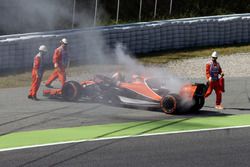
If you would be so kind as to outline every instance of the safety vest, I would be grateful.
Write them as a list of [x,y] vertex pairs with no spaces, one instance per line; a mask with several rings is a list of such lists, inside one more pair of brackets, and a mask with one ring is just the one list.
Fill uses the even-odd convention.
[[60,48],[62,59],[62,64],[65,68],[68,64],[69,59],[67,50],[62,48],[63,47]]
[[218,62],[216,63],[211,62],[210,65],[210,75],[213,81],[215,81],[219,80],[219,77],[218,77],[220,69],[220,66]]

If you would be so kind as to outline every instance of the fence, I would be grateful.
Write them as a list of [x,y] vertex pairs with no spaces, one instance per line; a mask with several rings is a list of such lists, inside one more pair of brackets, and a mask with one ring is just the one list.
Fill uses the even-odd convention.
[[[95,7],[94,18],[93,25],[95,26],[96,24],[98,8],[98,0],[95,0]],[[119,20],[120,3],[120,0],[117,0],[116,15],[116,24],[118,24]],[[74,27],[75,17],[76,0],[73,0],[73,10],[72,17],[73,15],[72,20],[72,28]],[[143,0],[140,0],[138,19],[138,21],[141,21],[141,17],[143,16],[141,16],[142,10]],[[156,0],[154,0],[154,13],[153,17],[155,20],[157,13],[158,1]],[[169,11],[169,15],[171,15],[172,9],[172,1],[174,0],[170,0]]]
[[51,64],[53,50],[58,46],[58,42],[62,37],[67,37],[70,42],[69,52],[73,60],[85,59],[96,54],[94,47],[97,46],[107,48],[112,48],[117,43],[121,43],[127,47],[130,52],[135,53],[146,53],[150,52],[194,47],[209,46],[218,46],[228,44],[235,44],[250,43],[250,14],[240,14],[238,15],[231,15],[208,17],[191,18],[160,21],[140,23],[120,25],[82,29],[49,32],[24,34],[14,35],[0,36],[0,72],[11,70],[30,69],[32,65],[34,55],[35,55],[40,44],[44,44],[49,46],[49,55],[45,60],[46,64]]

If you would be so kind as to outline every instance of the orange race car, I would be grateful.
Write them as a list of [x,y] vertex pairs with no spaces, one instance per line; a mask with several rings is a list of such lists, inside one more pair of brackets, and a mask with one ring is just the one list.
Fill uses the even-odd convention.
[[164,86],[167,81],[162,79],[152,78],[142,77],[144,76],[133,75],[131,81],[118,80],[102,75],[96,75],[93,79],[89,80],[83,81],[79,83],[75,81],[69,81],[65,83],[62,89],[48,89],[43,91],[44,96],[52,97],[61,98],[67,101],[77,101],[81,99],[85,101],[97,102],[101,102],[118,105],[125,105],[129,106],[142,107],[157,108],[168,114],[172,114],[189,111],[199,111],[203,107],[205,100],[204,95],[206,91],[207,87],[205,84],[199,83],[191,84],[187,84],[183,85],[178,93],[173,93],[168,89]]

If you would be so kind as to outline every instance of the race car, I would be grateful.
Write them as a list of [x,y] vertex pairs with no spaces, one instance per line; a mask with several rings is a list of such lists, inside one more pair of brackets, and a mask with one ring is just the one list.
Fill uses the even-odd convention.
[[85,101],[95,102],[99,102],[117,105],[133,106],[138,107],[145,107],[161,109],[164,112],[168,114],[174,114],[189,111],[199,111],[203,107],[205,100],[204,95],[206,91],[207,87],[204,83],[187,84],[183,85],[178,93],[173,93],[164,86],[166,81],[158,78],[145,77],[138,75],[133,75],[130,81],[119,80],[103,75],[95,75],[93,79],[87,80],[81,82],[71,81],[66,82],[62,88],[63,89],[48,89],[43,91],[43,95],[52,98],[59,98],[63,99],[67,101],[77,101],[81,99]]

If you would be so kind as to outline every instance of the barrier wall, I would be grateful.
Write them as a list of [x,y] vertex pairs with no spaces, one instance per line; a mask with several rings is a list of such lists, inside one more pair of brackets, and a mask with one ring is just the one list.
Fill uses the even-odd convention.
[[0,72],[11,70],[30,69],[32,66],[33,58],[37,51],[39,45],[44,44],[49,47],[49,51],[48,55],[45,59],[46,64],[51,64],[53,51],[59,44],[61,38],[66,37],[70,41],[69,50],[72,60],[78,61],[79,60],[91,59],[91,56],[98,55],[100,56],[100,47],[104,48],[112,48],[118,43],[123,43],[131,53],[145,53],[157,51],[206,46],[216,46],[228,44],[235,44],[250,43],[250,12],[249,14],[227,15],[221,16],[192,18],[150,22],[130,24],[92,28],[68,30],[64,30],[49,32],[34,33],[0,36]]

